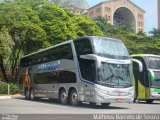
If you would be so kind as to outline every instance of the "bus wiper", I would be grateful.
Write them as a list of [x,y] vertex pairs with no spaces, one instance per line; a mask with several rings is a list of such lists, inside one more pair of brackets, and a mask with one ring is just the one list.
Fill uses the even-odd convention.
[[106,78],[107,82],[110,78],[112,82],[112,80],[114,76],[115,75],[111,75],[111,76]]
[[115,76],[115,78],[120,79],[123,81],[126,81],[120,76]]

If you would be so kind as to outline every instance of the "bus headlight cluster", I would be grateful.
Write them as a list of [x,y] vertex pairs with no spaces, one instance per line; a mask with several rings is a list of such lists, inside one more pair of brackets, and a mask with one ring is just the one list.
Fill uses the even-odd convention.
[[105,98],[101,95],[97,95],[98,99],[104,100]]
[[134,94],[134,88],[131,88],[128,93],[130,95]]

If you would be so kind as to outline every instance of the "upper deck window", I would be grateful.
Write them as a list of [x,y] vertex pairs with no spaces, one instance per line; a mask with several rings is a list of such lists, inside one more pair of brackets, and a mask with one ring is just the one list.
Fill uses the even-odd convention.
[[129,55],[127,50],[125,46],[121,41],[107,38],[93,38],[93,42],[96,54],[100,55],[98,56],[107,57],[113,59],[120,59],[124,60],[125,59],[129,59]]

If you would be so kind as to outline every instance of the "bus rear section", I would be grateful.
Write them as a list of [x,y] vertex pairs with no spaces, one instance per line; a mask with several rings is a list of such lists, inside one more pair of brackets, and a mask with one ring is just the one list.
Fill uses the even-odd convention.
[[160,98],[160,56],[156,55],[148,54],[140,54],[136,55],[132,55],[131,57],[138,60],[142,63],[143,67],[143,71],[141,72],[136,68],[138,68],[136,63],[133,62],[133,68],[135,79],[134,83],[135,89],[135,100],[140,101],[140,100],[144,100],[148,103],[152,103],[155,100],[159,100]]
[[[111,103],[120,102],[132,102],[134,97],[134,89],[132,83],[133,76],[132,71],[132,66],[131,61],[126,48],[120,40],[116,40],[111,38],[107,38],[91,36],[87,36],[68,41],[37,52],[31,54],[23,57],[21,60],[20,72],[19,76],[21,89],[24,94],[26,99],[31,99],[47,97],[48,98],[59,99],[62,104],[68,104],[77,105],[81,102],[88,102],[92,104],[101,104],[107,106]],[[29,77],[30,83],[29,88],[23,79],[23,75],[27,73]]]

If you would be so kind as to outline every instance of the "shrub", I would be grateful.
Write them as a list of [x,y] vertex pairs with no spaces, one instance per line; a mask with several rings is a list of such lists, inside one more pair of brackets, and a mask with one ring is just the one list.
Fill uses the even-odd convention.
[[8,84],[9,84],[10,88],[10,94],[14,94],[18,93],[19,89],[17,84],[9,83],[3,83],[4,84],[0,84],[0,95],[4,94],[2,95],[7,94],[8,94]]

